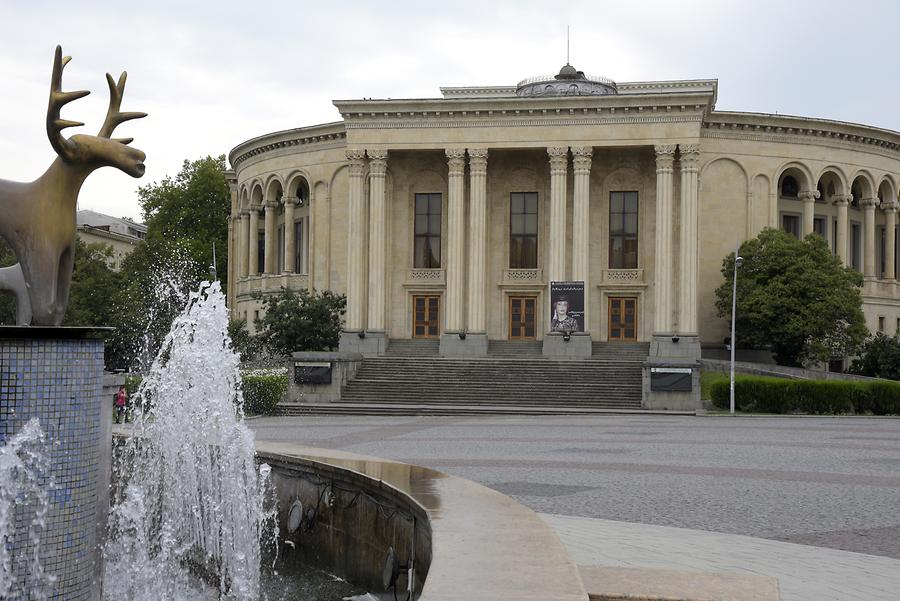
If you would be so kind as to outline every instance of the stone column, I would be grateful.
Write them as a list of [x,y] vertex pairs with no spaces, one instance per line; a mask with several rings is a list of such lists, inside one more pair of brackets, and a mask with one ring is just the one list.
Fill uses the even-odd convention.
[[866,198],[861,201],[864,211],[864,238],[865,242],[864,249],[864,276],[867,278],[876,278],[875,227],[875,207],[878,202],[878,198]]
[[275,222],[276,212],[278,205],[278,201],[267,201],[265,205],[264,244],[265,253],[264,256],[264,270],[266,274],[273,274],[276,272],[277,260],[277,243]]
[[565,265],[566,253],[566,192],[568,161],[568,147],[551,147],[547,149],[550,161],[551,188],[550,197],[550,223],[548,277],[548,281],[566,281]]
[[802,215],[801,238],[802,239],[814,231],[814,219],[815,201],[821,194],[816,190],[799,191],[798,198],[803,202]]
[[365,305],[365,276],[363,243],[365,239],[365,209],[364,188],[365,154],[363,150],[351,149],[345,152],[349,162],[348,217],[348,238],[347,309],[346,328],[350,331],[362,331],[365,327],[364,309]]
[[239,264],[239,277],[244,278],[248,276],[249,268],[250,212],[244,209],[240,214],[239,249],[237,256]]
[[890,201],[882,205],[885,212],[885,254],[884,279],[890,281],[895,281],[895,253],[894,255],[896,217],[899,205],[896,201]]
[[584,304],[584,316],[585,332],[590,332],[590,311],[591,307],[590,264],[590,176],[593,152],[593,147],[572,147],[574,180],[573,210],[572,269],[571,277],[573,281],[583,281],[585,293]]
[[295,262],[294,257],[295,253],[294,222],[294,216],[295,208],[299,201],[299,197],[283,197],[285,207],[284,214],[284,258],[283,273],[295,273]]
[[698,297],[699,275],[699,233],[698,229],[699,207],[698,173],[699,145],[680,145],[681,189],[680,269],[679,298],[679,333],[690,335],[698,335]]
[[848,232],[849,223],[848,206],[853,196],[846,194],[832,195],[833,204],[837,207],[837,230],[835,243],[838,255],[844,265],[849,265],[849,255]]
[[676,145],[660,145],[655,147],[656,155],[656,202],[655,273],[654,277],[655,305],[654,334],[669,334],[673,333],[672,320],[672,284],[673,280],[672,243],[672,207],[673,185],[673,166]]
[[458,333],[464,329],[463,316],[464,256],[465,231],[464,224],[464,195],[465,149],[446,149],[448,161],[448,197],[447,274],[445,318],[445,333]]
[[469,148],[470,195],[469,218],[468,320],[467,329],[470,334],[486,334],[486,300],[485,296],[486,266],[487,209],[486,204],[486,175],[488,150],[484,148]]
[[248,265],[248,276],[254,276],[258,275],[258,221],[260,207],[258,205],[251,207],[249,215],[249,242]]
[[368,149],[370,176],[369,201],[369,277],[368,330],[375,332],[385,332],[386,264],[386,222],[385,184],[387,157],[387,151]]

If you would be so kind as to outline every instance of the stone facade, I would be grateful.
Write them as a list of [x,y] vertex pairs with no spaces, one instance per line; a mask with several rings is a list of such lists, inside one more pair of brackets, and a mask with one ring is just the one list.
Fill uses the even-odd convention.
[[[416,296],[439,296],[440,335],[504,340],[510,337],[511,298],[536,298],[534,338],[542,340],[549,330],[548,284],[553,280],[581,280],[586,283],[585,326],[593,341],[610,341],[611,299],[633,299],[634,341],[679,339],[690,344],[721,345],[728,334],[727,320],[716,316],[713,291],[720,283],[722,258],[740,242],[767,227],[796,227],[796,233],[822,232],[836,254],[865,273],[864,310],[869,328],[893,333],[900,324],[900,300],[894,248],[900,164],[900,134],[870,126],[790,116],[716,111],[716,80],[611,83],[613,94],[519,96],[515,87],[443,88],[441,99],[335,100],[343,121],[264,135],[238,145],[230,154],[233,176],[230,277],[232,310],[252,326],[261,306],[251,293],[277,291],[280,286],[331,289],[348,295],[347,332],[402,338],[414,336]],[[610,257],[610,205],[613,192],[637,192],[637,262],[613,268]],[[537,193],[537,262],[526,268],[510,266],[511,193]],[[440,266],[415,267],[415,194],[440,194]]]

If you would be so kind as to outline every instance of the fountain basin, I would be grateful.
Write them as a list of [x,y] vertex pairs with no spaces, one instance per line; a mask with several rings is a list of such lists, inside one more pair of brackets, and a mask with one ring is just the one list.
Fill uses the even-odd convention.
[[[556,534],[534,512],[506,496],[481,485],[428,468],[339,451],[313,448],[287,443],[257,442],[257,458],[272,467],[273,481],[279,500],[279,526],[285,534],[291,504],[299,498],[305,509],[323,489],[317,482],[333,483],[334,502],[304,539],[302,531],[297,544],[308,560],[320,566],[331,560],[330,571],[375,593],[385,590],[381,582],[385,555],[390,545],[397,550],[401,562],[408,560],[415,539],[415,598],[430,601],[490,599],[585,601],[589,599],[575,566]],[[392,519],[389,524],[377,514],[389,503],[415,520],[414,538],[411,519]],[[402,575],[398,583],[398,596],[405,592],[406,580]]]

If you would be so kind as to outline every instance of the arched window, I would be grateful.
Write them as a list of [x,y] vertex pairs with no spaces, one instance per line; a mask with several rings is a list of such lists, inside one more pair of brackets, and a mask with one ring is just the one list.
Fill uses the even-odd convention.
[[799,186],[797,181],[792,175],[787,175],[782,179],[781,188],[781,196],[788,198],[797,198],[799,193]]
[[862,197],[861,187],[855,181],[851,188],[851,193],[853,197],[851,204],[852,207],[858,208],[860,201]]

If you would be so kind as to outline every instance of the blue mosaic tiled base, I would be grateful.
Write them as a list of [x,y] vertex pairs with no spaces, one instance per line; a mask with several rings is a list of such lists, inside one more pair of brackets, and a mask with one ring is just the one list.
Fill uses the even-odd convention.
[[[20,431],[29,418],[37,417],[46,436],[51,458],[52,486],[49,492],[50,509],[41,544],[41,554],[44,570],[56,577],[53,594],[48,599],[72,601],[98,599],[100,590],[99,523],[105,517],[106,507],[101,507],[103,479],[101,453],[110,451],[103,448],[101,416],[104,400],[101,393],[104,351],[104,341],[95,339],[14,338],[7,332],[0,340],[0,445]],[[27,507],[16,507],[16,532],[9,542],[13,555],[28,552],[27,525],[30,519]],[[25,581],[26,574],[17,572],[18,590]]]

